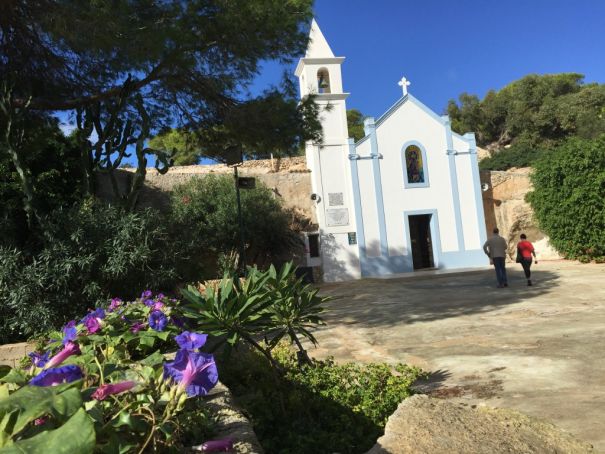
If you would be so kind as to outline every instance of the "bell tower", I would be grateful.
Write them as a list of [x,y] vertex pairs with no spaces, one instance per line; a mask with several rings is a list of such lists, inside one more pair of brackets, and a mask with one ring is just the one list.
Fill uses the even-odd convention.
[[310,30],[309,41],[305,56],[298,63],[295,74],[299,78],[301,99],[312,96],[320,108],[320,119],[324,138],[321,143],[307,142],[305,149],[308,168],[311,172],[313,196],[319,226],[322,273],[325,281],[340,281],[360,278],[359,251],[357,244],[356,219],[354,210],[349,155],[354,147],[348,136],[346,109],[346,98],[350,94],[343,92],[341,67],[345,57],[335,57],[317,23],[313,18]]
[[346,143],[348,138],[348,133],[346,117],[346,106],[345,101],[349,94],[343,92],[343,88],[341,67],[345,57],[335,57],[329,45],[314,18],[311,25],[308,47],[304,58],[300,59],[295,72],[299,79],[300,85],[301,98],[315,94],[317,103],[324,107],[330,105],[328,111],[324,108],[322,114],[322,122],[324,143],[330,143],[337,140]]

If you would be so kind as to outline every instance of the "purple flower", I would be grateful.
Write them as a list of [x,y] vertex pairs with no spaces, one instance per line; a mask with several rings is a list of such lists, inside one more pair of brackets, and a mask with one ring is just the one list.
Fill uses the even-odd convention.
[[83,318],[81,322],[85,325],[87,329],[89,334],[93,334],[100,330],[101,326],[101,322],[106,316],[105,312],[102,308],[98,308],[93,311],[91,311]]
[[110,312],[114,311],[119,307],[122,305],[123,301],[119,298],[113,298],[110,303],[108,310]]
[[179,335],[175,336],[175,340],[181,349],[191,350],[192,351],[201,347],[204,345],[207,339],[207,334],[194,333],[185,331]]
[[89,334],[93,334],[99,331],[101,327],[101,325],[99,319],[94,317],[89,317],[85,319],[84,324],[85,325],[87,329]]
[[44,367],[48,361],[50,355],[50,351],[46,351],[45,353],[31,352],[28,355],[31,359],[34,366],[37,367]]
[[143,302],[143,304],[149,307],[153,306],[155,303],[155,301],[151,299],[145,299]]
[[44,367],[48,369],[58,365],[62,363],[69,357],[73,355],[78,355],[81,353],[80,349],[78,345],[72,342],[68,342],[63,349],[49,360],[46,363]]
[[156,295],[156,300],[161,300],[165,298],[165,295],[162,293],[160,293]]
[[146,323],[136,322],[131,326],[130,330],[131,332],[136,333],[138,332],[146,326]]
[[64,383],[69,383],[81,379],[83,376],[81,369],[76,365],[68,365],[57,368],[44,370],[30,381],[30,384],[36,386],[53,386]]
[[149,318],[149,326],[153,329],[157,331],[162,331],[166,326],[168,322],[166,315],[162,312],[158,310],[151,311]]
[[177,353],[174,361],[165,363],[164,366],[164,379],[171,379],[184,389],[189,397],[205,395],[215,386],[218,381],[218,373],[213,355],[203,353],[199,353],[181,349]]
[[212,453],[213,452],[229,452],[233,450],[233,440],[228,438],[227,439],[211,440],[207,441],[202,444],[202,452]]
[[96,400],[104,400],[107,396],[121,393],[129,390],[136,386],[136,382],[132,381],[124,381],[113,384],[108,384],[102,385],[93,393],[91,397]]
[[63,329],[63,332],[64,336],[62,341],[63,345],[64,345],[76,339],[77,335],[76,323],[73,319],[72,321],[68,322]]
[[146,300],[146,299],[150,299],[152,296],[152,291],[148,289],[149,290],[145,290],[141,295],[141,299]]
[[154,301],[153,308],[153,310],[163,310],[165,306],[162,302],[156,301]]

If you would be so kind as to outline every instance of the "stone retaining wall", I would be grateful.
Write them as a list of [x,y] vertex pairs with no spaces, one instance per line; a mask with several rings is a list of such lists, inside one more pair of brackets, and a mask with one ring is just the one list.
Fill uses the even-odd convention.
[[[248,161],[238,168],[239,176],[255,177],[273,191],[274,196],[280,200],[285,208],[291,210],[300,219],[305,219],[312,224],[317,224],[314,205],[310,197],[312,190],[310,172],[307,168],[304,157],[295,157],[283,159]],[[198,178],[210,175],[233,175],[233,169],[224,165],[197,165],[193,166],[177,166],[170,168],[167,173],[161,174],[152,168],[148,169],[145,185],[139,196],[139,206],[165,209],[169,206],[170,198],[170,192],[175,186],[185,183],[193,178]],[[101,198],[110,199],[114,196],[109,179],[103,175],[99,175],[97,181],[97,193]],[[133,169],[120,169],[117,173],[118,185],[123,191],[132,176]]]
[[30,352],[34,350],[34,343],[22,342],[20,343],[12,344],[0,345],[0,365],[7,365],[13,368],[18,367],[20,360]]

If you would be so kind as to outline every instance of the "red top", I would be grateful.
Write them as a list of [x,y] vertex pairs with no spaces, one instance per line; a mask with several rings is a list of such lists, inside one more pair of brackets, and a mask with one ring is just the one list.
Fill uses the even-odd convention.
[[532,243],[526,240],[524,240],[519,242],[517,246],[521,253],[524,258],[530,258],[532,257],[532,253],[534,250]]

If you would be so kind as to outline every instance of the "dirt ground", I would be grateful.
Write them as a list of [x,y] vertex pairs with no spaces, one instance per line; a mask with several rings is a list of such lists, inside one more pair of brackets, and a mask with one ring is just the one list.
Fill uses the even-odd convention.
[[338,361],[371,361],[402,362],[418,366],[431,373],[429,380],[418,384],[418,388],[432,396],[453,399],[473,404],[484,403],[489,406],[510,408],[550,421],[580,438],[593,444],[599,452],[605,452],[605,265],[556,261],[534,264],[534,286],[528,288],[519,265],[508,265],[510,287],[496,289],[493,269],[452,274],[423,274],[391,279],[369,279],[322,286],[321,293],[337,298],[328,304],[327,325],[316,332],[320,347],[311,350],[312,355],[318,357],[334,356]]

